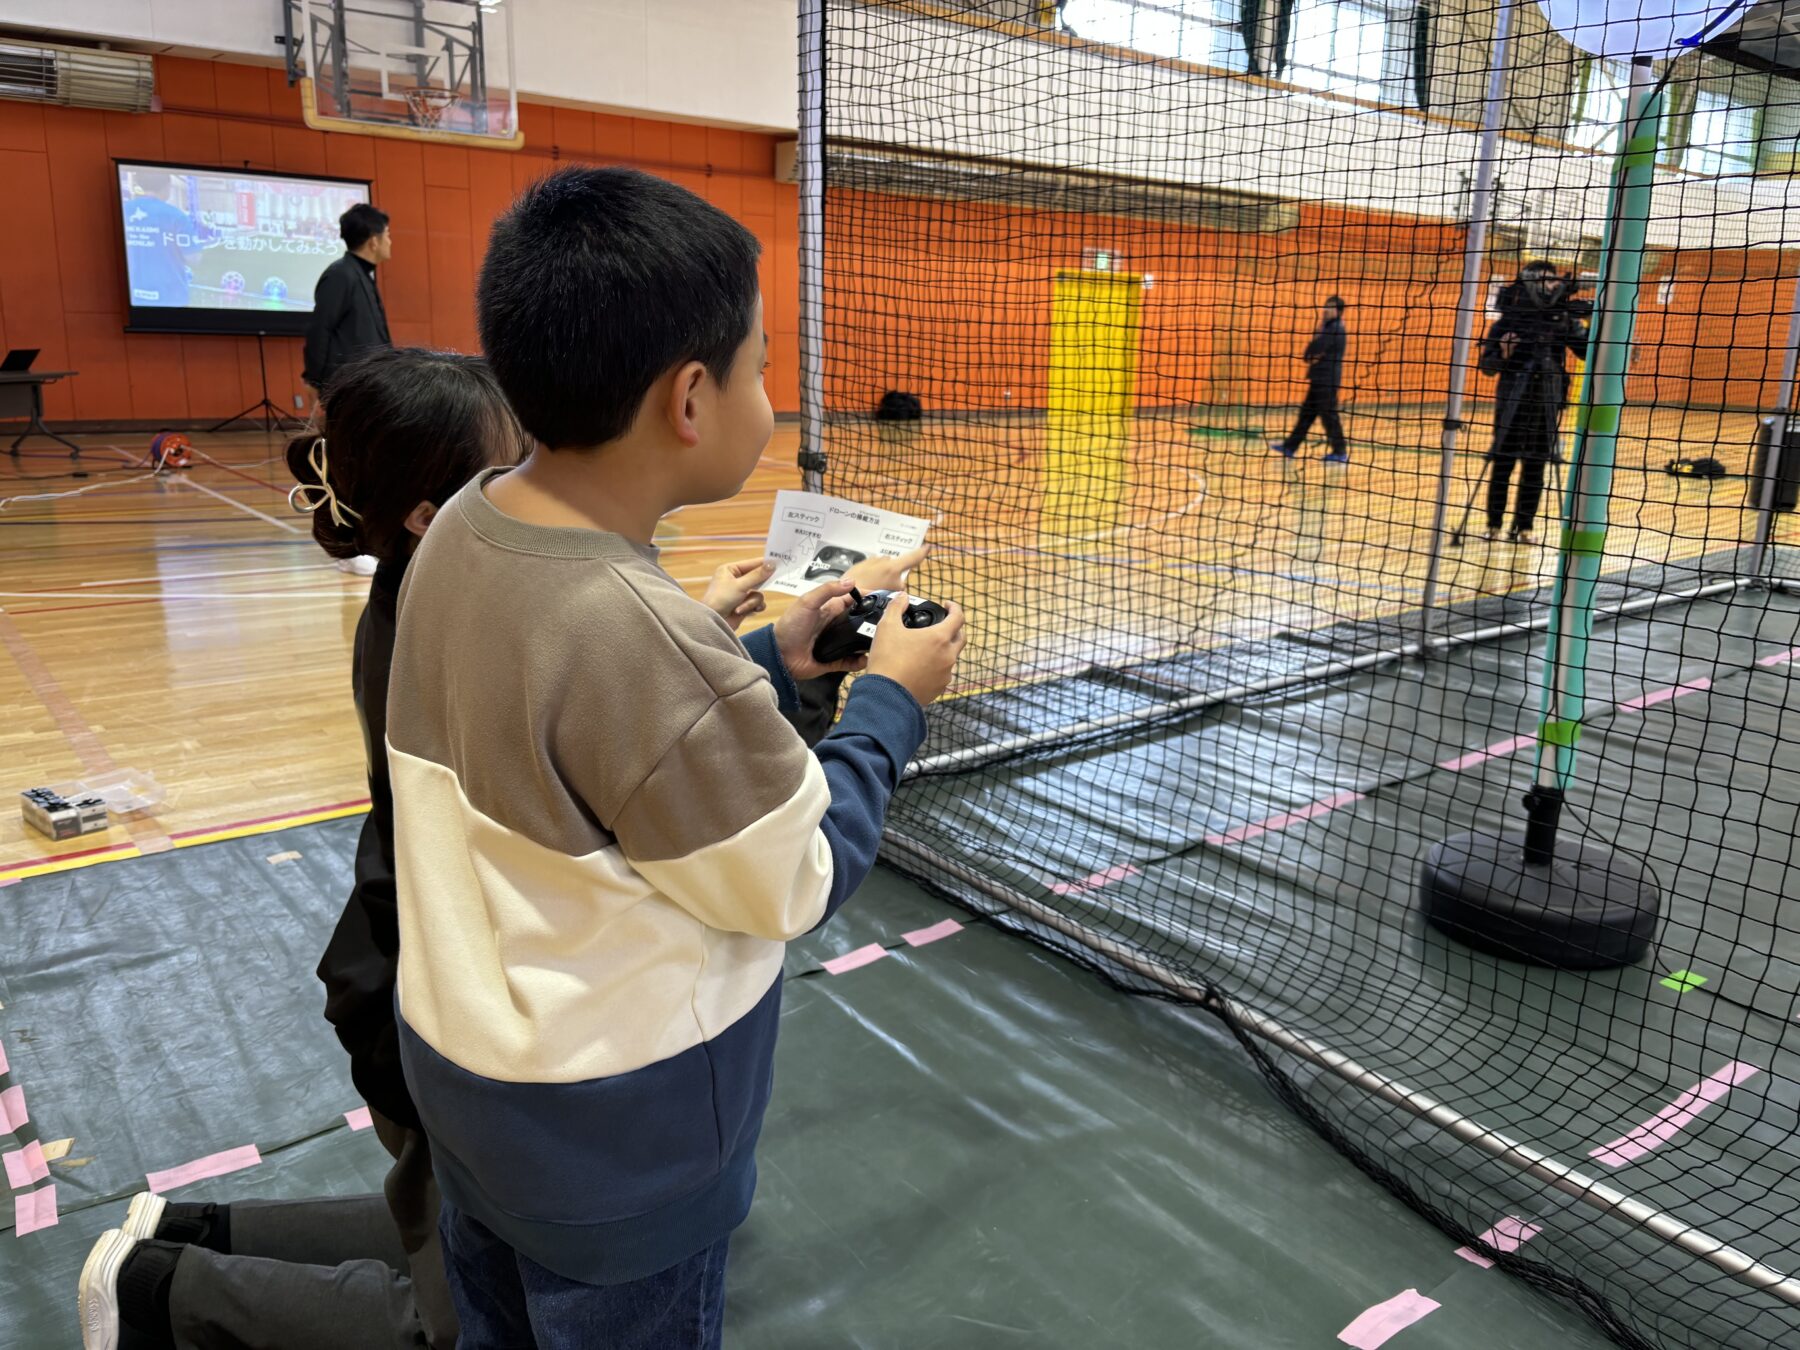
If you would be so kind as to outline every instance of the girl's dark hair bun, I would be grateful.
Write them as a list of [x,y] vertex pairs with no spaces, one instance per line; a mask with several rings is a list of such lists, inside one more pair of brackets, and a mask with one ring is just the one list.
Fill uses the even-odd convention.
[[[311,513],[313,538],[330,556],[340,559],[354,558],[366,552],[357,525],[357,519],[342,512],[343,500],[340,496],[340,515],[346,524],[342,527],[333,519],[330,502],[322,499],[324,487],[336,492],[335,485],[322,484],[313,463],[315,459],[326,464],[327,477],[331,477],[330,450],[324,427],[320,425],[291,440],[286,449],[285,458],[290,473],[298,485],[312,490],[308,496],[320,500]],[[323,455],[315,455],[315,447],[325,440]]]

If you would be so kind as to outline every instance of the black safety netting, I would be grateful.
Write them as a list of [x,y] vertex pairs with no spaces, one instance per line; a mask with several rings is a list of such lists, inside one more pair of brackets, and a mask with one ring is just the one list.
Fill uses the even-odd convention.
[[[966,608],[972,634],[950,696],[930,710],[931,737],[889,816],[888,859],[929,886],[1090,964],[1128,990],[1202,1003],[1224,1017],[1282,1097],[1364,1168],[1505,1270],[1575,1301],[1624,1345],[1759,1346],[1800,1342],[1800,998],[1796,744],[1786,731],[1800,599],[1787,593],[1800,445],[1787,456],[1800,233],[1787,207],[1800,137],[1800,85],[1740,40],[1633,67],[1582,53],[1551,32],[1537,5],[1477,0],[1073,0],[942,4],[829,1],[802,6],[802,300],[805,449],[827,493],[931,520],[932,555],[909,589]],[[1496,932],[1426,921],[1420,871],[1435,844],[1522,829],[1533,783],[1565,789],[1556,839],[1636,881],[1583,894],[1570,933],[1634,935],[1628,960],[1544,960],[1528,912]],[[1621,188],[1621,127],[1635,111],[1655,126],[1654,170]]]

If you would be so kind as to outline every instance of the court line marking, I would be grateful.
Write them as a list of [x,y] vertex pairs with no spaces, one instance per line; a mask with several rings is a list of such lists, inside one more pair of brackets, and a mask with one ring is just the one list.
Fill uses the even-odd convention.
[[236,500],[223,493],[191,479],[185,478],[177,480],[193,490],[206,494],[239,510],[247,513],[292,534],[300,534],[307,533],[294,524],[271,516],[247,504]]
[[[119,767],[48,668],[4,609],[0,609],[0,644],[7,648],[30,689],[49,713],[85,770],[91,773],[107,773]],[[166,851],[174,846],[170,838],[153,817],[146,816],[122,822],[139,852],[147,854]]]
[[1629,1129],[1626,1134],[1591,1150],[1587,1156],[1610,1168],[1619,1168],[1650,1153],[1701,1118],[1709,1107],[1723,1101],[1734,1087],[1760,1071],[1756,1065],[1734,1060],[1682,1093],[1648,1120]]
[[[1276,833],[1365,799],[1364,792],[1343,790],[1298,807],[1205,836],[1203,843],[1213,847],[1248,841],[1272,833]],[[1435,762],[1434,768],[1458,773],[1495,758],[1506,758],[1536,744],[1535,736],[1516,736],[1480,749]],[[1612,704],[1618,711],[1638,711],[1712,689],[1714,681],[1708,676],[1656,689]],[[1055,883],[1050,889],[1059,894],[1100,887],[1140,874],[1137,867],[1123,864],[1078,882]],[[1800,661],[1800,646],[1756,660],[1750,670]]]
[[[330,569],[332,564],[327,562],[291,566],[232,569],[170,574],[166,573],[133,577],[86,581],[75,583],[81,589],[95,589],[123,585],[154,583],[181,583],[235,576],[286,573]],[[52,590],[46,588],[8,593],[16,595],[55,594]]]
[[[21,592],[0,591],[0,598],[15,599],[78,599],[102,602],[117,600],[180,600],[189,601],[298,598],[363,598],[360,590],[345,588],[338,590],[291,590],[195,593],[177,592],[134,593],[128,592],[99,596],[92,591],[55,591]],[[11,609],[11,613],[25,613],[30,611]]]
[[[367,798],[217,826],[198,827],[169,835],[174,848],[178,849],[270,833],[280,830],[365,813],[371,805]],[[144,856],[144,851],[134,843],[125,842],[59,855],[47,855],[0,867],[0,884],[8,884],[31,877],[52,874]]]

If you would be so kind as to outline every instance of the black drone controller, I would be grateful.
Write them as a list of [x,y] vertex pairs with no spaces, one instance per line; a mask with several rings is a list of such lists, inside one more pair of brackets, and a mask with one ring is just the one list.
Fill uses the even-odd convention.
[[[853,588],[850,593],[852,604],[818,636],[813,651],[813,658],[824,665],[851,659],[869,651],[880,623],[895,592],[880,589],[865,594]],[[929,600],[912,599],[903,617],[903,624],[910,629],[934,626],[948,617],[948,610]]]

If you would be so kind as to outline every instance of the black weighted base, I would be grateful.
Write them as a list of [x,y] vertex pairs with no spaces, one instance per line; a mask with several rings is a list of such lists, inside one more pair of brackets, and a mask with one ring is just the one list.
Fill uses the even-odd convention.
[[1422,864],[1419,885],[1420,901],[1428,920],[1443,932],[1471,946],[1508,959],[1567,969],[1598,969],[1632,964],[1642,959],[1654,938],[1660,910],[1660,893],[1631,856],[1565,835],[1555,840],[1554,859],[1548,866],[1529,866],[1524,860],[1525,831],[1500,834],[1466,833],[1441,841],[1429,850]]

